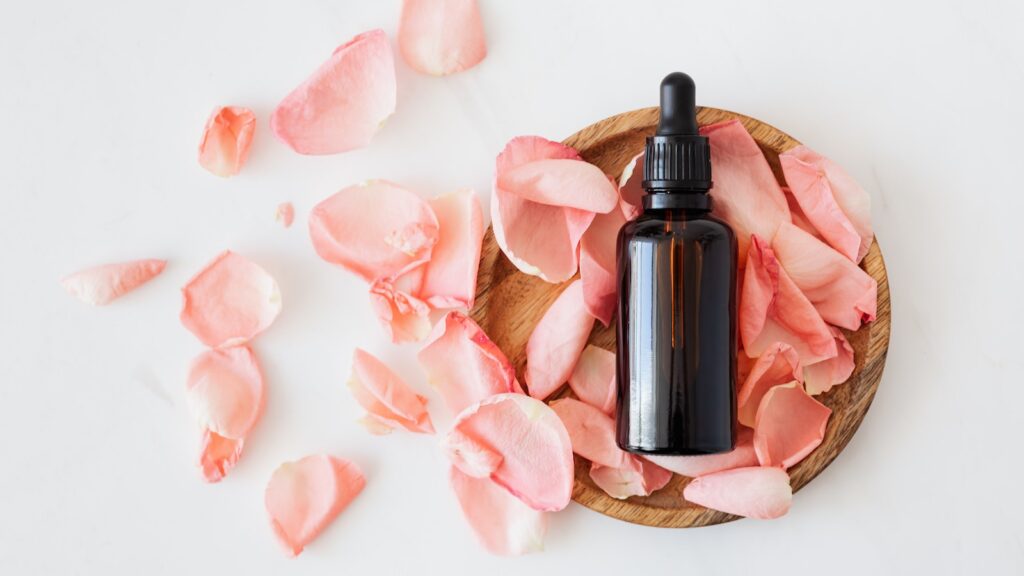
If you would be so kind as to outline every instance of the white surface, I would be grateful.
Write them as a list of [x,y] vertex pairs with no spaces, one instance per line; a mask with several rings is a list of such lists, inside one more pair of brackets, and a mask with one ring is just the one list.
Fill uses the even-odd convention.
[[[217,3],[206,1],[124,2],[7,2],[0,10],[0,243],[3,247],[0,339],[0,574],[275,574],[458,573],[603,574],[830,573],[1020,574],[1024,569],[1024,498],[1021,494],[1021,299],[1024,271],[1021,243],[1024,62],[1021,2],[749,2],[482,2],[491,53],[478,69],[446,79],[418,76],[399,60],[399,109],[367,149],[330,157],[297,156],[272,137],[267,120],[274,105],[342,42],[359,32],[380,26],[395,40],[399,2]],[[517,559],[491,558],[475,544],[446,485],[445,464],[432,436],[371,437],[354,423],[360,412],[344,387],[352,347],[363,345],[426,391],[410,347],[390,346],[369,311],[361,282],[316,258],[304,228],[309,207],[341,187],[372,177],[390,178],[430,195],[469,185],[487,194],[494,155],[514,135],[537,133],[558,139],[611,114],[654,104],[660,77],[677,68],[697,78],[700,102],[761,117],[842,163],[872,193],[875,226],[889,267],[893,304],[893,336],[885,378],[862,428],[838,460],[798,496],[787,518],[684,531],[644,528],[614,521],[576,505],[553,517],[545,553]],[[267,410],[238,467],[219,485],[203,485],[193,465],[197,439],[181,391],[188,361],[203,348],[177,321],[178,289],[203,263],[227,247],[264,264],[281,282],[285,311],[256,344],[271,386]],[[262,488],[276,464],[320,450],[354,458],[368,473],[367,491],[300,558],[288,561],[273,540],[262,510]],[[260,117],[255,146],[243,174],[227,181],[206,174],[196,163],[195,148],[210,108],[228,103],[252,106]],[[167,257],[164,276],[106,309],[92,309],[63,294],[57,279],[86,265],[140,257]],[[274,207],[286,199],[296,203],[296,225],[285,231],[274,222]]]

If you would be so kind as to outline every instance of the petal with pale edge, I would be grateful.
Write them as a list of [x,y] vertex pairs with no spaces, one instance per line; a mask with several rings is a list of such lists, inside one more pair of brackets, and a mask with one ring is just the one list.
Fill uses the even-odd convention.
[[473,67],[485,58],[487,51],[483,26],[476,0],[403,0],[398,32],[398,43],[400,52],[407,63],[418,72],[439,76],[456,73]]
[[203,352],[192,362],[186,385],[186,397],[191,413],[203,428],[227,439],[242,439],[250,432],[262,413],[265,395],[265,384],[257,359],[249,347],[245,345]]
[[671,479],[672,473],[650,461],[631,455],[624,466],[617,468],[608,467],[592,463],[589,475],[596,485],[610,496],[620,500],[635,496],[647,496],[667,485]]
[[755,451],[762,466],[775,466],[787,469],[796,464],[813,451],[822,442],[831,410],[807,394],[802,385],[795,381],[790,383],[773,387],[764,395],[757,413],[753,443]]
[[161,273],[165,269],[166,261],[157,259],[140,260],[96,266],[73,273],[63,278],[60,283],[66,291],[81,301],[98,306],[108,304],[122,295],[142,285]]
[[419,297],[435,308],[454,308],[459,307],[472,308],[475,298],[478,270],[484,232],[482,212],[478,196],[471,190],[461,190],[431,199],[429,204],[436,216],[439,226],[438,240],[433,249],[430,260],[425,266],[424,276],[419,291]]
[[735,448],[727,453],[690,456],[645,456],[646,459],[669,471],[688,477],[697,477],[721,471],[758,465],[758,460],[752,444],[753,430],[742,426],[739,431]]
[[[353,395],[360,404],[377,423],[390,429],[399,426],[411,432],[422,433],[435,433],[429,414],[426,409],[427,399],[417,394],[396,374],[386,365],[368,352],[358,348],[353,353],[352,370],[348,385]],[[379,430],[375,425],[370,431]]]
[[616,402],[616,358],[615,353],[592,345],[587,345],[569,377],[569,384],[575,394],[579,399],[609,415],[613,412]]
[[466,475],[456,465],[450,468],[450,481],[464,516],[481,544],[493,555],[512,556],[541,551],[546,530],[546,513],[531,508],[488,478],[479,478]]
[[208,430],[204,430],[201,442],[199,464],[204,480],[210,483],[216,483],[223,479],[234,466],[240,457],[245,443],[243,438],[234,439],[226,438]]
[[768,347],[756,360],[741,386],[737,396],[738,420],[741,424],[752,428],[755,423],[757,411],[764,394],[772,387],[795,380],[802,381],[803,377],[799,357],[796,351],[789,345],[782,342],[776,342]]
[[527,364],[525,378],[530,395],[536,398],[543,399],[567,382],[586,344],[594,323],[594,317],[589,314],[584,304],[582,280],[575,280],[563,291],[545,313],[531,334],[526,347]]
[[836,340],[838,353],[835,357],[804,367],[805,390],[812,396],[826,392],[836,385],[846,382],[852,374],[855,366],[854,350],[843,334],[838,328],[829,326]]
[[789,510],[792,500],[792,491],[787,473],[781,469],[768,467],[747,467],[722,471],[696,478],[687,485],[683,493],[684,498],[692,503],[735,515],[759,519],[773,519],[785,515]]
[[199,147],[199,162],[202,167],[214,175],[225,177],[236,175],[244,165],[247,159],[255,130],[256,122],[255,114],[248,108],[233,106],[216,108],[207,121]]
[[423,340],[430,332],[431,328],[429,316],[430,308],[427,304],[411,294],[402,290],[389,280],[381,279],[376,281],[371,285],[369,293],[371,305],[381,325],[388,334],[393,343],[414,342]]

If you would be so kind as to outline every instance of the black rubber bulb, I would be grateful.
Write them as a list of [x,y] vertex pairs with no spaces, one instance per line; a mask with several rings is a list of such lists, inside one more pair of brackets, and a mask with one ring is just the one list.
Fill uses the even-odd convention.
[[656,134],[660,136],[671,135],[698,135],[698,127],[696,116],[695,91],[695,84],[691,77],[681,72],[674,72],[665,77],[661,83],[660,96],[661,115]]

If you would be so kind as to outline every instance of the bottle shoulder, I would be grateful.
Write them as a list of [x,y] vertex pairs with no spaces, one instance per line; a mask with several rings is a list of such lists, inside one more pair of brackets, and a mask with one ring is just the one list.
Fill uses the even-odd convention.
[[621,229],[620,237],[653,237],[678,236],[690,238],[702,237],[709,240],[717,238],[734,240],[735,236],[731,228],[723,221],[707,213],[682,217],[677,214],[653,212],[645,212],[636,219],[626,223]]

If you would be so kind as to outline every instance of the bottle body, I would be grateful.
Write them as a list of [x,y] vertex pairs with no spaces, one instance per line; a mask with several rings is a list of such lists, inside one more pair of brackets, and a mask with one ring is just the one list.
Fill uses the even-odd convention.
[[619,233],[617,251],[619,296],[617,334],[617,442],[626,451],[649,454],[692,455],[726,452],[734,448],[736,414],[735,381],[736,327],[736,242],[734,232],[724,223],[708,215],[706,210],[665,209],[645,211],[637,220],[627,223]]

